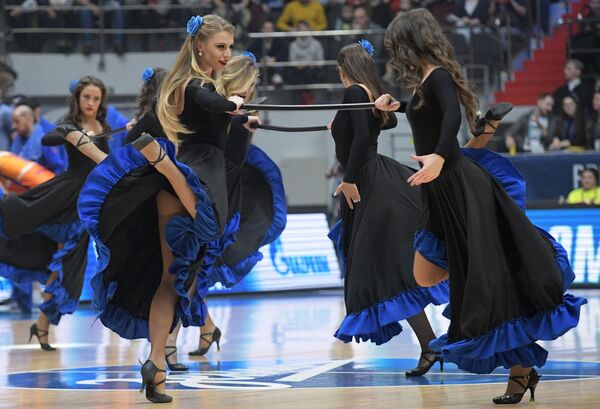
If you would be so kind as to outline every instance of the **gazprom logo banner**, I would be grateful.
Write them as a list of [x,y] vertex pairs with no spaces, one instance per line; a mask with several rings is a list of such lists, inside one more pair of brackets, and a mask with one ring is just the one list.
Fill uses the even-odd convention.
[[218,285],[212,288],[211,292],[233,291],[238,292],[247,292],[337,287],[342,285],[337,257],[332,243],[327,236],[329,230],[325,214],[319,213],[309,214],[288,214],[286,227],[282,234],[275,242],[260,249],[264,257],[247,276],[243,281],[230,290],[226,290]]
[[564,208],[562,209],[544,209],[528,210],[527,214],[533,223],[547,230],[566,250],[574,272],[576,276],[575,283],[600,285],[600,208],[570,209]]

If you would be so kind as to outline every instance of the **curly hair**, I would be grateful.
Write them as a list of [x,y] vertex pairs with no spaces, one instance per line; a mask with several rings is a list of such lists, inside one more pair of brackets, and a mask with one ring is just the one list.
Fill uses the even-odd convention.
[[420,8],[401,13],[390,23],[385,34],[384,45],[391,57],[388,65],[395,74],[398,81],[402,82],[405,87],[416,90],[420,97],[414,108],[418,109],[423,105],[424,100],[420,86],[424,78],[423,65],[428,64],[445,68],[451,75],[455,83],[459,100],[464,107],[469,127],[473,131],[476,127],[477,114],[479,103],[470,83],[463,76],[461,67],[455,58],[453,48],[436,20],[428,10]]

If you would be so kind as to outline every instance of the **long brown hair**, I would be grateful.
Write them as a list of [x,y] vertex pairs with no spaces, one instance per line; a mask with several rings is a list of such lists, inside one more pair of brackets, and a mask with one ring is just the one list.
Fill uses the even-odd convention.
[[[374,61],[370,54],[359,44],[355,43],[346,46],[341,49],[337,58],[337,62],[346,77],[351,81],[356,83],[365,85],[369,90],[375,99],[383,94],[383,88],[378,78]],[[373,110],[374,114],[380,121],[380,125],[383,127],[389,119],[389,113],[377,110]]]
[[137,109],[135,116],[139,118],[144,113],[152,109],[153,105],[158,98],[158,93],[162,82],[168,73],[165,69],[158,67],[152,68],[153,74],[151,78],[145,81],[136,99]]
[[168,138],[174,142],[178,141],[177,133],[191,133],[186,127],[179,122],[177,110],[182,85],[192,78],[199,78],[204,83],[213,83],[214,79],[201,70],[198,53],[199,45],[215,34],[222,32],[234,33],[234,26],[228,21],[218,15],[205,15],[201,25],[195,35],[187,35],[176,57],[176,61],[162,83],[157,108],[157,116]]
[[99,121],[104,131],[111,129],[106,121],[107,107],[107,91],[103,82],[98,78],[90,76],[84,76],[79,80],[69,98],[69,111],[65,117],[66,120],[71,121],[77,124],[82,124],[82,119],[81,108],[79,104],[79,101],[82,90],[88,86],[93,86],[98,87],[101,91],[101,101],[95,119]]
[[464,107],[469,127],[471,131],[475,129],[479,102],[470,84],[463,77],[462,70],[454,55],[454,50],[437,22],[430,12],[422,8],[401,13],[391,22],[386,31],[384,43],[385,47],[392,57],[388,65],[397,76],[397,80],[402,82],[405,87],[416,90],[420,97],[415,108],[419,108],[423,105],[424,101],[420,86],[424,76],[423,67],[425,63],[445,68],[451,75],[455,83],[459,99]]

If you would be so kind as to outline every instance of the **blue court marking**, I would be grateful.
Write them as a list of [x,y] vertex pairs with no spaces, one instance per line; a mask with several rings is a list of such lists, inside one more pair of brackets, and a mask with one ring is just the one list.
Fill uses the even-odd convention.
[[[317,360],[310,362],[296,360],[201,362],[188,362],[191,371],[184,373],[169,373],[167,388],[181,390],[213,389],[270,390],[292,388],[396,387],[417,386],[440,386],[505,383],[507,370],[500,370],[488,375],[476,375],[459,371],[453,364],[446,364],[444,373],[439,372],[437,364],[431,372],[423,377],[406,378],[403,371],[416,365],[416,359],[378,359],[366,358],[343,360]],[[0,388],[19,388],[67,390],[135,390],[140,388],[140,365],[121,365],[41,370],[0,375]],[[600,362],[550,361],[540,371],[544,381],[558,381],[600,379]]]

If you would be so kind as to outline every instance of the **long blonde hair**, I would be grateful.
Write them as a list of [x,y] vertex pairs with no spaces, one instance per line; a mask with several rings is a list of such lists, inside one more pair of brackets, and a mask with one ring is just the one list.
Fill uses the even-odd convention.
[[[256,63],[251,58],[242,55],[231,58],[225,68],[221,73],[220,77],[215,82],[215,88],[218,93],[226,97],[231,97],[234,91],[249,89],[256,80],[259,74],[259,69]],[[246,98],[247,101],[251,96],[247,95]]]
[[420,86],[423,79],[422,64],[426,62],[432,65],[444,67],[450,74],[454,81],[459,99],[464,107],[469,127],[472,131],[476,127],[477,113],[479,103],[470,83],[463,76],[462,70],[454,55],[454,50],[437,22],[430,12],[425,9],[420,8],[401,13],[391,22],[386,31],[384,43],[385,47],[392,56],[388,66],[397,74],[397,79],[403,82],[404,86],[415,90],[420,97],[420,102],[414,107],[418,110],[423,104],[422,91]]
[[222,17],[214,15],[205,15],[202,24],[194,36],[187,35],[185,40],[179,51],[174,64],[162,83],[156,111],[158,118],[168,138],[174,142],[178,142],[177,133],[192,133],[178,120],[178,107],[182,91],[180,87],[191,79],[198,78],[204,83],[214,83],[214,78],[208,75],[200,69],[198,50],[200,43],[220,32],[234,33],[234,26]]

